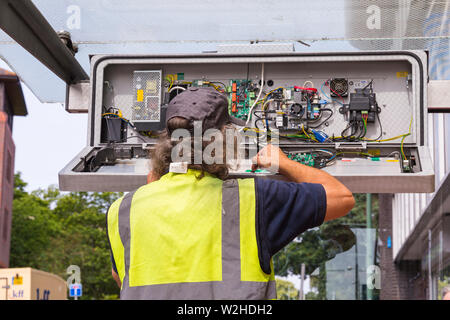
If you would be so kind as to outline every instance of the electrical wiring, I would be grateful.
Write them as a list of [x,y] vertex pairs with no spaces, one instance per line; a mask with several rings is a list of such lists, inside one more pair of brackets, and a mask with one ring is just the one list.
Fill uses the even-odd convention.
[[[323,83],[320,89],[323,95],[327,98],[334,102],[336,102],[342,105],[343,107],[344,105],[345,104],[336,99],[334,99],[329,96],[325,93],[323,89],[325,85],[329,80],[330,82],[330,79],[329,79]],[[330,89],[331,91],[331,88]]]
[[[272,90],[264,96],[264,98],[256,104],[264,103],[263,104],[263,106],[265,102],[268,97],[274,92],[280,89],[286,90],[285,89],[284,87],[279,87],[277,88]],[[272,101],[275,99],[269,99]]]
[[407,158],[404,152],[404,141],[407,137],[411,135],[411,128],[413,119],[411,116],[411,119],[409,127],[409,133],[403,136],[401,143],[401,153],[403,157],[404,160],[407,160]]
[[266,110],[266,106],[270,104],[272,102],[276,100],[274,99],[270,99],[265,102],[264,103],[262,109],[264,111]]
[[310,83],[310,88],[314,88],[314,83],[312,81],[308,80],[304,82],[303,87],[305,87],[306,89],[308,83],[309,85]]
[[[227,86],[223,83],[222,82],[214,81],[216,82],[211,82],[209,83],[215,85],[216,83],[221,85],[223,88],[223,92],[221,93],[225,93],[226,91]],[[218,90],[218,86],[215,86],[216,90],[221,91],[219,90]]]
[[262,63],[261,78],[261,85],[259,93],[255,101],[249,111],[249,116],[246,123],[246,127],[250,123],[252,112],[254,108],[259,100],[262,94],[264,85],[264,71],[265,65],[266,64]]
[[174,76],[170,74],[169,74],[166,76],[166,80],[170,81],[170,86],[169,84],[168,90],[170,93],[170,90],[172,87],[174,83]]
[[372,158],[374,156],[368,153],[358,152],[345,151],[343,152],[339,152],[333,155],[327,162],[328,163],[335,159],[336,158],[341,155],[348,154],[354,154],[366,156]]
[[119,114],[113,113],[106,113],[102,114],[102,117],[107,116],[114,116],[121,119],[122,120],[128,124],[133,128],[135,128],[134,124],[130,121],[122,116],[120,111],[119,109]]
[[[334,113],[332,109],[326,108],[322,108],[321,110],[321,114],[320,118],[322,116],[322,112],[325,111],[326,111],[330,112],[329,116],[319,124],[314,126],[309,126],[309,128],[315,129],[321,126],[325,123],[332,117]],[[320,119],[321,118],[317,119],[320,120]]]
[[342,99],[342,104],[346,103],[345,102],[345,100],[341,95],[331,88],[331,86],[328,88],[330,88],[330,92],[331,91],[335,94],[340,98]]
[[309,139],[315,142],[318,142],[316,138],[315,139],[314,135],[312,135],[310,136],[305,130],[305,128],[302,124],[302,130],[303,132],[308,138]]
[[176,87],[172,87],[168,92],[170,93],[174,91],[175,90],[180,90],[185,91],[186,89],[186,88],[179,86],[174,86]]

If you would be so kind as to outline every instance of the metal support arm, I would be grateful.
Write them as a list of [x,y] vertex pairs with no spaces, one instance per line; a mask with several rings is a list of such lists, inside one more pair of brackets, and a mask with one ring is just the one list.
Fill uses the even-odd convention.
[[68,84],[75,83],[80,81],[89,79],[89,77],[75,58],[72,53],[61,40],[49,23],[36,7],[30,0],[0,0],[0,28],[41,62],[59,77]]

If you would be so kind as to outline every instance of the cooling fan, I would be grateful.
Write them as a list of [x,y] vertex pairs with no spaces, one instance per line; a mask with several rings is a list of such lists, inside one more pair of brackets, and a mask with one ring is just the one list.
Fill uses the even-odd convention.
[[332,97],[340,97],[338,96],[344,97],[348,96],[348,91],[349,87],[348,80],[344,78],[335,78],[330,81],[330,93]]

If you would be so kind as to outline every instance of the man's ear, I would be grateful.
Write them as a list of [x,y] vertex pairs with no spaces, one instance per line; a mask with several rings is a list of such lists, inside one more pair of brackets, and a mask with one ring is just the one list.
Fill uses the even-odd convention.
[[148,175],[147,178],[147,184],[151,183],[160,179],[160,177],[152,170],[151,170]]

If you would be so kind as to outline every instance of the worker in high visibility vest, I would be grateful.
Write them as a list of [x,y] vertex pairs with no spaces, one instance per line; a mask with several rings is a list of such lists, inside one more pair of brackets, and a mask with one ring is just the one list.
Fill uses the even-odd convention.
[[[235,139],[224,132],[228,129],[233,130],[233,124],[243,124],[228,114],[228,101],[225,95],[212,88],[189,88],[171,100],[167,110],[166,120],[167,128],[151,155],[152,170],[149,175],[149,183],[119,199],[111,205],[107,215],[107,230],[112,252],[113,276],[120,288],[120,299],[276,299],[276,291],[272,256],[305,230],[321,225],[325,221],[338,218],[348,213],[354,205],[352,193],[336,179],[323,171],[291,161],[277,146],[268,145],[258,153],[254,159],[253,170],[276,168],[290,182],[263,178],[227,179],[230,162],[225,156],[232,149],[236,149]],[[218,151],[222,145],[226,150]]]

